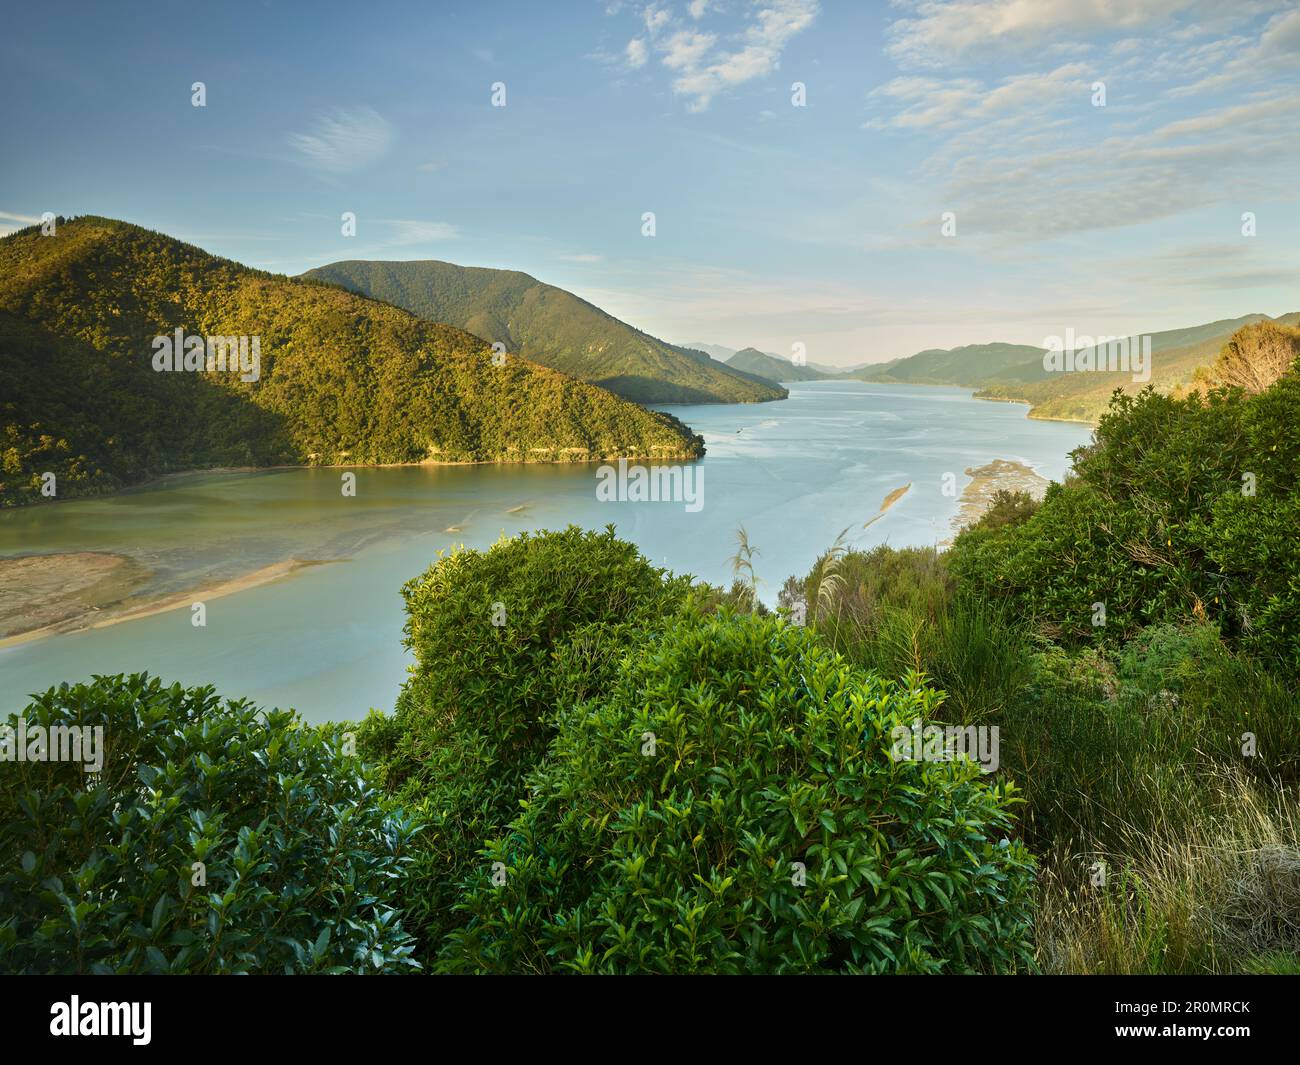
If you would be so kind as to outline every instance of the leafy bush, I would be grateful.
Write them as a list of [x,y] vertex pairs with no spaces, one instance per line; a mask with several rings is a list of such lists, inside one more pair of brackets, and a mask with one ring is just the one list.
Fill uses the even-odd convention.
[[459,909],[469,922],[450,936],[439,965],[450,971],[535,972],[953,972],[1022,970],[1028,966],[1032,861],[1021,843],[1010,840],[1012,787],[987,784],[971,761],[895,762],[890,758],[891,728],[933,718],[939,697],[919,684],[900,686],[854,669],[811,633],[776,619],[723,613],[682,616],[666,634],[627,655],[610,692],[562,712],[549,759],[535,772],[524,810],[478,859]]
[[557,706],[596,690],[627,646],[645,640],[660,618],[678,608],[689,592],[689,578],[668,575],[645,560],[635,546],[616,539],[612,526],[599,534],[570,526],[566,531],[526,534],[499,542],[487,551],[460,550],[447,555],[403,588],[408,613],[407,642],[418,658],[391,719],[372,714],[358,734],[361,751],[382,761],[388,789],[404,806],[428,820],[409,885],[409,910],[431,951],[451,921],[457,883],[483,843],[497,833],[517,811],[527,773],[542,759],[553,734]]
[[411,829],[401,818],[384,815],[360,765],[344,755],[323,731],[303,726],[292,712],[262,711],[244,701],[221,703],[210,687],[187,689],[141,675],[96,677],[91,684],[63,685],[36,697],[21,715],[28,728],[69,725],[102,729],[103,769],[91,778],[73,761],[6,761],[0,779],[0,968],[19,973],[108,973],[395,972],[413,968],[413,944],[391,903]]
[[[1294,372],[1256,396],[1229,389],[1178,399],[1146,391],[1136,397],[1117,394],[1098,428],[1093,446],[1075,452],[1075,476],[1062,485],[1051,485],[1041,506],[1027,520],[994,529],[976,527],[957,536],[949,563],[966,594],[1006,603],[1018,618],[1066,644],[1097,641],[1115,646],[1148,624],[1213,620],[1225,635],[1294,674],[1300,666],[1300,422],[1300,377]],[[1104,624],[1095,608],[1104,603]]]

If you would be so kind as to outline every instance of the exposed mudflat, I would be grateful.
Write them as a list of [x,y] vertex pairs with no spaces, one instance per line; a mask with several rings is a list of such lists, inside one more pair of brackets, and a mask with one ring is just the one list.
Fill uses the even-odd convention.
[[1022,491],[1041,501],[1050,481],[1022,463],[1010,460],[998,459],[979,467],[967,468],[964,473],[973,478],[963,491],[959,504],[959,513],[953,520],[954,533],[977,521],[990,507],[996,493],[1001,490],[1012,492]]

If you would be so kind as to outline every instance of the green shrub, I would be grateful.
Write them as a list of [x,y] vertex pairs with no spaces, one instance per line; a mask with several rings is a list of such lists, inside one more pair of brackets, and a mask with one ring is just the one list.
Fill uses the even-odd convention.
[[494,836],[518,810],[526,776],[543,757],[553,734],[556,708],[601,684],[627,645],[642,641],[661,617],[677,609],[689,592],[689,578],[669,576],[646,561],[635,546],[616,539],[612,527],[599,534],[570,526],[566,531],[526,534],[499,542],[487,551],[460,550],[447,555],[403,588],[408,615],[407,643],[418,659],[391,719],[372,714],[358,734],[362,752],[383,762],[389,793],[427,823],[407,887],[409,913],[430,953],[453,921],[458,882],[484,842]]
[[384,815],[362,768],[319,730],[303,726],[292,712],[262,711],[244,701],[221,703],[210,687],[185,689],[141,674],[49,689],[21,714],[28,730],[64,724],[102,730],[103,769],[87,778],[79,761],[11,761],[0,764],[0,970],[19,973],[220,973],[395,972],[413,968],[413,944],[391,903],[411,829],[401,818]]
[[1037,510],[1039,502],[1027,492],[999,489],[994,494],[989,506],[974,525],[975,528],[994,530],[1010,525],[1018,525],[1029,519]]
[[[1042,504],[1029,518],[996,527],[977,526],[956,537],[949,565],[965,594],[1006,603],[1018,619],[1067,644],[1097,642],[1116,646],[1150,623],[1212,621],[1231,639],[1294,675],[1300,667],[1300,436],[1300,377],[1293,373],[1257,396],[1226,389],[1180,399],[1145,391],[1136,397],[1117,394],[1097,430],[1094,444],[1075,453],[1075,477],[1050,487]],[[1105,605],[1104,620],[1093,604]]]
[[808,631],[776,619],[723,613],[682,616],[664,636],[629,653],[610,692],[562,712],[550,757],[534,774],[524,810],[479,856],[458,908],[469,922],[451,935],[439,964],[448,971],[733,973],[1018,971],[1028,967],[1032,861],[1021,843],[1011,840],[1013,788],[987,784],[971,761],[895,762],[890,756],[891,728],[933,718],[939,697],[919,685],[896,685],[853,668]]

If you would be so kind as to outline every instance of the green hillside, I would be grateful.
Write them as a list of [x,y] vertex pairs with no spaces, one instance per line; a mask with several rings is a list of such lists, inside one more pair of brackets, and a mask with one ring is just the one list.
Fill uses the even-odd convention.
[[953,349],[929,349],[884,365],[872,365],[853,372],[850,376],[865,381],[922,384],[940,384],[976,387],[991,380],[1008,381],[1033,381],[1046,375],[1041,366],[1041,350],[1032,346],[1000,343],[961,346]]
[[402,307],[427,320],[455,325],[491,342],[505,343],[507,350],[640,403],[694,403],[763,401],[784,398],[786,392],[768,381],[721,366],[705,352],[673,345],[633,328],[577,296],[517,271],[464,267],[436,260],[406,262],[342,261],[309,271],[304,276],[338,284],[352,291]]
[[[467,333],[320,283],[262,273],[128,223],[90,216],[62,223],[51,238],[33,227],[0,239],[0,502],[10,505],[38,498],[42,473],[56,473],[59,498],[120,487],[166,472],[219,465],[386,463],[429,461],[567,461],[616,456],[698,456],[703,444],[682,423],[515,356],[496,367],[486,344]],[[260,337],[260,376],[254,381],[223,371],[156,372],[153,340],[181,328],[186,335]]]
[[[1106,410],[1113,392],[1117,388],[1134,395],[1149,384],[1165,394],[1192,383],[1196,371],[1213,363],[1228,338],[1242,326],[1268,317],[1259,313],[1235,319],[1222,320],[1194,327],[1151,333],[1152,366],[1149,381],[1134,381],[1132,372],[1106,371],[1047,373],[1042,371],[1042,352],[1037,353],[1033,362],[1024,368],[1019,381],[990,379],[976,394],[979,398],[1026,402],[1031,405],[1030,417],[1079,421],[1095,424]],[[1277,320],[1286,323],[1294,322],[1300,315],[1290,314]],[[1034,367],[1040,372],[1037,380],[1030,372]]]
[[[1238,328],[1269,316],[1254,314],[1150,334],[1152,357],[1150,381],[1134,381],[1131,371],[1048,372],[1043,365],[1043,350],[1032,346],[999,343],[927,350],[891,363],[867,367],[849,375],[855,378],[873,382],[952,385],[978,389],[978,398],[1030,403],[1030,416],[1095,423],[1106,408],[1112,393],[1117,387],[1134,394],[1149,383],[1164,393],[1192,383],[1195,371],[1212,363],[1225,342]],[[1276,320],[1285,323],[1294,322],[1300,314],[1288,314]]]
[[748,347],[733,354],[727,361],[727,366],[777,382],[804,381],[828,379],[831,375],[808,366],[796,366],[792,362],[762,352],[752,347]]

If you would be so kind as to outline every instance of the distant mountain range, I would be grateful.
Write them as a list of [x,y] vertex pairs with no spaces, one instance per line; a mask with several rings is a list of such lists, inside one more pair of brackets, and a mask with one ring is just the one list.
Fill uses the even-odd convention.
[[[796,368],[787,358],[753,348],[735,350],[724,346],[697,342],[690,345],[735,368],[775,381],[793,382],[823,379],[860,380],[864,382],[960,386],[975,389],[977,398],[1024,402],[1031,406],[1030,416],[1095,423],[1105,410],[1116,387],[1132,394],[1149,382],[1134,380],[1132,371],[1098,371],[1052,372],[1044,367],[1044,348],[999,342],[967,345],[949,349],[928,349],[904,358],[840,369],[815,363]],[[1250,315],[1150,334],[1152,358],[1150,383],[1163,392],[1191,384],[1197,369],[1211,365],[1230,336],[1244,325],[1270,317],[1262,314]],[[1278,317],[1282,324],[1300,324],[1300,311]]]
[[[722,345],[699,343],[681,345],[687,348],[706,352],[712,358],[725,364],[741,351],[759,351],[755,348],[733,349]],[[768,371],[781,373],[781,377],[769,377],[770,380],[799,380],[786,375],[793,364],[791,359],[772,352],[758,352],[777,362],[777,367],[767,367]],[[841,376],[866,364],[858,364],[846,367],[837,367],[810,361],[805,364],[807,368],[814,370],[827,377]]]
[[[1133,381],[1131,373],[1104,371],[1066,373],[1041,373],[1039,380],[1027,383],[1012,383],[991,379],[981,384],[976,394],[979,398],[1026,402],[1031,405],[1030,417],[1065,419],[1095,423],[1106,409],[1113,391],[1118,388],[1133,395],[1147,384]],[[1234,319],[1217,321],[1199,326],[1150,334],[1152,339],[1152,371],[1149,383],[1162,392],[1168,392],[1192,383],[1197,370],[1214,362],[1228,339],[1241,326],[1271,317],[1263,314],[1253,314]],[[1279,316],[1275,321],[1289,325],[1300,324],[1300,311]],[[1042,355],[1039,351],[1036,363],[1041,371]]]
[[705,352],[670,344],[632,327],[573,294],[521,272],[461,266],[437,260],[397,262],[351,260],[333,263],[307,272],[304,276],[329,282],[407,310],[427,320],[453,324],[489,342],[503,343],[507,350],[640,403],[672,404],[754,402],[784,398],[787,392],[769,380],[719,365]]
[[[46,474],[55,474],[56,498],[116,488],[171,471],[219,466],[477,461],[575,461],[613,457],[696,457],[703,441],[674,417],[649,411],[591,382],[652,402],[752,401],[786,396],[780,382],[836,379],[967,386],[981,398],[1027,402],[1032,416],[1096,422],[1117,386],[1132,393],[1145,386],[1128,371],[1050,372],[1033,346],[995,343],[940,349],[847,371],[815,364],[795,366],[786,358],[754,348],[666,344],[613,318],[577,297],[517,272],[467,269],[444,263],[340,263],[295,279],[254,270],[125,222],[90,216],[60,223],[53,237],[32,226],[0,240],[0,505],[39,499]],[[1166,391],[1190,384],[1197,369],[1211,364],[1233,331],[1266,315],[1256,314],[1151,334],[1151,385]],[[261,362],[253,375],[194,366],[195,373],[157,369],[158,344],[171,339],[255,342]],[[510,353],[499,366],[487,338],[498,338]],[[530,354],[578,372],[586,381],[532,361]],[[475,332],[421,317],[444,313]],[[1300,325],[1300,311],[1277,320]]]
[[[321,283],[259,272],[126,222],[88,216],[60,223],[52,237],[33,226],[0,239],[0,503],[38,500],[45,473],[55,474],[56,498],[119,487],[170,471],[225,465],[392,463],[428,461],[563,461],[610,457],[698,457],[703,441],[678,421],[515,355],[496,366],[487,342],[469,333]],[[257,375],[201,368],[206,338],[257,340]],[[199,344],[194,373],[155,367],[176,331]]]
[[[1134,394],[1149,383],[1162,392],[1190,384],[1197,369],[1212,364],[1226,341],[1241,326],[1270,317],[1262,314],[1253,314],[1180,329],[1150,333],[1152,363],[1149,381],[1135,381],[1133,372],[1103,370],[1055,372],[1044,369],[1044,349],[1031,346],[997,343],[924,351],[892,363],[867,367],[851,375],[857,379],[876,382],[957,385],[976,389],[977,398],[1024,402],[1031,405],[1030,416],[1095,423],[1108,405],[1112,393],[1117,387]],[[1276,320],[1285,324],[1296,324],[1300,313],[1290,313]]]
[[722,345],[695,342],[679,345],[688,349],[702,351],[717,361],[724,363],[739,349],[728,348]]

